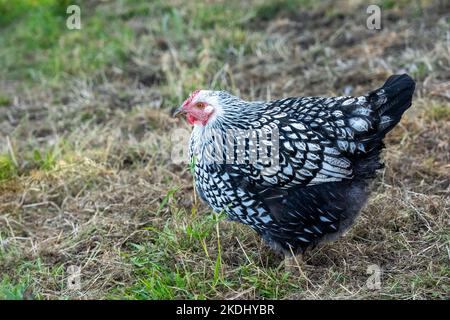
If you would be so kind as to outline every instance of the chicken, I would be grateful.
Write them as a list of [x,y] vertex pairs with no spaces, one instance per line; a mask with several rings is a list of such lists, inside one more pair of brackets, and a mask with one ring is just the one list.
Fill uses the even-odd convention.
[[353,224],[370,193],[369,184],[383,165],[380,161],[380,153],[384,146],[383,138],[400,120],[401,116],[411,105],[415,82],[407,75],[392,75],[382,87],[363,96],[317,97],[294,97],[270,101],[247,102],[225,91],[195,90],[176,112],[186,114],[188,122],[194,126],[190,140],[189,149],[191,160],[195,162],[195,183],[198,194],[216,212],[224,212],[230,219],[246,224],[256,231],[272,248],[286,252],[301,253],[323,241],[336,239]]

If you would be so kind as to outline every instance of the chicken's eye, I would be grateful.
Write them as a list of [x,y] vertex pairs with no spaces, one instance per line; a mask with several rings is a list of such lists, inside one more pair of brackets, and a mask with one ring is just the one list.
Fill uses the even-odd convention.
[[206,107],[205,103],[199,102],[197,104],[196,102],[196,107],[199,109],[204,109]]

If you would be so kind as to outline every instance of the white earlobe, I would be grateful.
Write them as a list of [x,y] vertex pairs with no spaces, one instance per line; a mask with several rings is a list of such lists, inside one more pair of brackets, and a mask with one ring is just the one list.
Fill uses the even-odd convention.
[[210,105],[209,105],[204,109],[204,113],[205,112],[209,114],[213,112],[214,108]]

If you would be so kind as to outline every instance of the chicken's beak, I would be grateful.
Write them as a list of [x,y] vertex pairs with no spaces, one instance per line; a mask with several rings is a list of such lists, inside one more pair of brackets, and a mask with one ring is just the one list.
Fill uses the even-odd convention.
[[175,111],[172,116],[175,117],[177,117],[187,112],[183,109],[183,106],[179,106],[181,107],[178,107]]

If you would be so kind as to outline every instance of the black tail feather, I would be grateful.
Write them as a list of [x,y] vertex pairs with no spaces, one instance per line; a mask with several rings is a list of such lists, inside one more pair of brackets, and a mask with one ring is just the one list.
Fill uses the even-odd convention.
[[375,111],[377,111],[380,117],[379,132],[381,138],[395,126],[400,120],[403,113],[411,106],[412,98],[415,88],[415,82],[409,75],[405,74],[401,75],[394,75],[388,78],[384,85],[381,88],[371,92],[368,96],[369,101],[373,107]]

